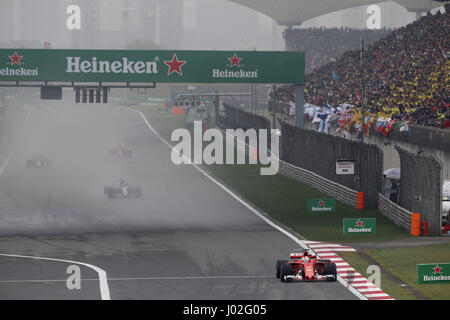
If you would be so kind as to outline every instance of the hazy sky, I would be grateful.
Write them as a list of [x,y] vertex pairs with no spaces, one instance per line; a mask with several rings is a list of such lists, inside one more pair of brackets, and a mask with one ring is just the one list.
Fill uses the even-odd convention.
[[[49,0],[0,0],[0,45],[6,47],[18,42],[27,47],[42,47],[44,42],[48,40],[54,48],[84,48],[115,49],[126,48],[137,42],[149,43],[159,48],[171,49],[272,50],[284,50],[284,44],[281,34],[285,27],[279,26],[270,18],[260,13],[226,0]],[[368,20],[367,5],[326,15],[304,22],[303,27],[348,27],[365,28]],[[380,26],[392,28],[404,25],[415,20],[415,14],[408,12],[402,7],[390,1],[380,5]]]

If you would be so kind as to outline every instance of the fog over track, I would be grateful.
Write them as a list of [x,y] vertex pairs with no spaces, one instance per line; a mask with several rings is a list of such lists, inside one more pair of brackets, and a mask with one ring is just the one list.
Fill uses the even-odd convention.
[[[112,299],[353,299],[357,298],[339,283],[308,283],[284,284],[275,278],[275,260],[284,258],[299,245],[266,223],[190,165],[177,166],[171,163],[170,150],[148,127],[137,113],[110,105],[78,104],[51,102],[38,109],[32,107],[26,121],[14,135],[15,151],[0,177],[0,252],[80,261],[97,266],[106,271]],[[85,285],[86,294],[67,290],[62,280],[52,287],[45,283],[1,283],[8,280],[43,279],[45,269],[45,278],[64,279],[68,276],[60,264],[45,262],[45,268],[32,268],[29,261],[6,259],[14,268],[1,267],[4,258],[0,258],[0,298],[51,298],[60,293],[61,298],[99,298],[98,285]],[[121,178],[142,187],[143,199],[106,199],[102,188]],[[25,168],[25,161],[38,153],[51,160],[51,168]],[[107,152],[119,144],[133,150],[133,159],[112,159]],[[3,149],[1,163],[5,161],[7,152]],[[37,286],[43,290],[30,290],[29,285]],[[88,271],[84,279],[94,277]]]

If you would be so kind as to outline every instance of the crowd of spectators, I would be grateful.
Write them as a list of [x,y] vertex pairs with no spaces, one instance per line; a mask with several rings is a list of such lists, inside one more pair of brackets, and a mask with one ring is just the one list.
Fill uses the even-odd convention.
[[[429,14],[404,27],[397,29],[385,37],[368,46],[365,51],[364,60],[362,65],[359,49],[345,52],[341,57],[314,70],[306,75],[305,88],[305,101],[316,106],[336,107],[344,103],[353,105],[358,109],[364,106],[367,113],[377,117],[383,117],[423,125],[444,128],[450,127],[450,3],[445,4],[446,13]],[[284,85],[277,90],[277,98],[287,103],[294,100],[293,87]],[[292,41],[290,32],[287,41]],[[359,37],[355,40],[359,43]]]

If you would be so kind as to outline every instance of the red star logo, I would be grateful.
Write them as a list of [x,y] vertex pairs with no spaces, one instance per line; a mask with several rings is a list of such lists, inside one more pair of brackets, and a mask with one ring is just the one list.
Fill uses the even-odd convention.
[[181,66],[182,66],[187,62],[185,61],[179,61],[176,54],[173,54],[173,57],[171,61],[164,61],[164,62],[168,67],[169,65],[168,75],[173,74],[171,73],[176,72],[180,75],[182,75]]
[[363,222],[360,220],[358,220],[356,224],[356,226],[361,227],[363,226]]
[[325,204],[325,202],[324,201],[320,201],[319,204],[319,206],[323,207]]
[[17,63],[19,65],[21,65],[21,61],[20,61],[23,57],[24,56],[20,56],[16,53],[18,52],[16,50],[13,56],[9,56],[9,57],[11,60],[11,65],[13,65]]
[[442,269],[443,268],[440,268],[437,264],[435,268],[433,268],[435,274],[440,274]]
[[230,67],[231,67],[235,66],[240,67],[240,61],[244,59],[241,58],[238,58],[236,54],[233,54],[235,55],[231,58],[229,58],[227,59],[231,62]]

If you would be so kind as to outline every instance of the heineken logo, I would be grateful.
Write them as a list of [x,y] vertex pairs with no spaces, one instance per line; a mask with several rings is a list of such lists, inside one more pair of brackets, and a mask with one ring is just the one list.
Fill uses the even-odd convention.
[[308,202],[308,211],[311,212],[334,212],[336,209],[336,200],[334,199],[309,199]]
[[124,57],[120,60],[110,61],[97,59],[97,57],[93,57],[89,60],[81,60],[81,57],[66,57],[66,73],[113,73],[117,74],[121,73],[154,74],[158,73],[157,61],[159,61],[159,57],[155,57],[153,61],[134,61],[130,60],[126,57]]
[[35,68],[25,68],[21,66],[26,64],[25,63],[25,62],[21,60],[23,59],[23,55],[19,55],[17,51],[16,52],[15,50],[13,55],[8,55],[9,60],[6,64],[10,66],[12,67],[10,67],[0,68],[0,76],[38,76],[39,74],[39,67]]
[[236,71],[234,67],[240,68],[244,66],[239,63],[244,59],[235,54],[231,57],[227,58],[229,62],[226,66],[231,69],[221,69],[217,68],[212,70],[212,77],[215,78],[258,78],[258,69],[247,71],[241,69]]
[[[122,59],[113,61],[105,60],[100,60],[96,57],[86,60],[82,60],[81,57],[66,57],[66,73],[103,73],[110,74],[108,73],[123,74],[158,74],[158,67],[159,57],[155,56],[153,60],[143,61],[133,61],[126,57],[122,57]],[[172,73],[176,73],[181,76],[183,75],[182,70],[182,66],[188,62],[178,60],[177,54],[173,54],[172,59],[164,61],[163,62],[168,68],[167,74],[169,77]]]
[[347,218],[343,220],[344,234],[357,233],[376,233],[376,219],[374,218]]
[[450,283],[450,276],[449,272],[450,268],[450,263],[442,263],[438,264],[434,263],[435,264],[421,264],[417,265],[418,279],[418,284],[431,283]]

